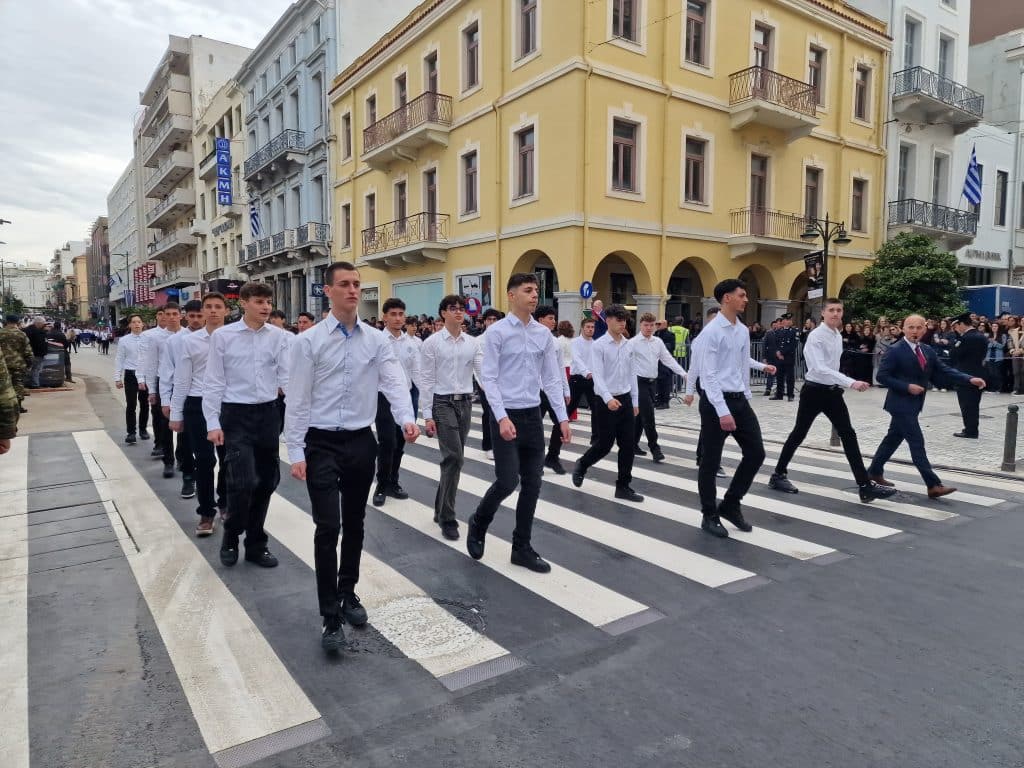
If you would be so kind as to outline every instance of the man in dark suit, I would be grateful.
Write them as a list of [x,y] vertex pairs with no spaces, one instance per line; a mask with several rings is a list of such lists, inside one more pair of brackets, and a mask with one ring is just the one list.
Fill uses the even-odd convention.
[[768,361],[776,366],[778,370],[776,376],[777,384],[776,395],[771,399],[782,400],[785,395],[789,401],[793,401],[795,396],[795,371],[798,336],[797,332],[792,326],[792,313],[786,313],[779,318],[780,326],[774,333],[775,358]]
[[[988,339],[970,323],[970,313],[965,313],[951,320],[951,326],[958,337],[951,352],[952,362],[955,368],[971,377],[985,378],[984,362],[988,351]],[[961,386],[956,390],[964,426],[962,431],[954,433],[954,437],[977,439],[979,435],[979,413],[982,390],[972,386]]]
[[984,379],[967,375],[951,368],[941,361],[931,347],[918,343],[925,331],[925,319],[919,315],[910,315],[903,323],[904,340],[894,344],[882,358],[877,376],[880,384],[888,388],[884,408],[891,416],[889,430],[876,451],[868,471],[870,479],[881,485],[892,486],[883,476],[884,466],[905,439],[908,444],[912,459],[927,487],[928,497],[935,499],[953,492],[955,488],[944,486],[930,465],[925,449],[924,439],[918,418],[923,407],[928,382],[945,389],[967,384],[982,390],[985,386]]
[[604,307],[603,303],[600,299],[596,299],[592,302],[591,311],[591,316],[595,322],[595,329],[593,338],[595,341],[607,332],[607,325],[604,313]]

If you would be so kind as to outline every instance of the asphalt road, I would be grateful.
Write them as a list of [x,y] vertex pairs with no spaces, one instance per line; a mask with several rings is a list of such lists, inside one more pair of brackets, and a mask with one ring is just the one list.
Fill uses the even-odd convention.
[[[370,612],[370,626],[349,632],[349,648],[336,660],[321,653],[305,487],[283,475],[268,523],[278,569],[219,565],[218,538],[195,540],[194,502],[178,498],[179,478],[164,480],[145,443],[123,445],[123,411],[103,381],[89,377],[79,396],[103,428],[50,429],[20,438],[0,464],[0,761],[2,768],[185,766],[601,766],[969,768],[1024,765],[1024,676],[1020,659],[1024,524],[1017,481],[943,472],[960,494],[930,502],[912,468],[891,467],[902,493],[889,504],[858,504],[840,455],[801,450],[790,475],[803,492],[779,497],[760,474],[745,509],[755,534],[719,542],[699,532],[690,430],[665,430],[666,465],[638,458],[635,488],[648,499],[638,506],[613,501],[614,471],[595,468],[579,491],[547,472],[534,538],[535,548],[558,567],[539,578],[507,564],[513,512],[501,510],[480,563],[442,541],[429,516],[436,485],[436,445],[427,439],[409,449],[401,480],[413,499],[367,510],[366,558],[359,591]],[[471,450],[457,512],[464,522],[494,472],[481,453]],[[34,411],[47,407],[40,395],[29,402]]]

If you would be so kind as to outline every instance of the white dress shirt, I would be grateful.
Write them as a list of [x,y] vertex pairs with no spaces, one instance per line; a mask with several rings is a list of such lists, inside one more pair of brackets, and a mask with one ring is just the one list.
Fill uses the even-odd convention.
[[638,406],[638,383],[633,367],[633,358],[629,340],[623,336],[618,342],[614,341],[610,331],[594,342],[591,354],[591,368],[595,393],[606,404],[615,397],[627,393],[631,395],[633,408]]
[[[701,335],[698,335],[690,345],[690,364],[686,379],[685,395],[693,395],[699,382],[702,359],[702,350],[704,345],[701,342]],[[750,369],[761,371],[766,367],[766,364],[750,357],[748,361]]]
[[293,463],[305,461],[305,440],[309,428],[339,431],[363,429],[375,422],[379,390],[387,398],[396,424],[404,425],[415,421],[410,392],[403,370],[395,355],[395,345],[386,342],[388,334],[357,320],[354,330],[348,331],[333,314],[298,336],[291,348],[285,431],[289,461]]
[[406,378],[407,387],[409,390],[413,386],[420,388],[419,354],[421,346],[416,344],[416,340],[403,331],[397,338],[388,330],[381,331],[386,340],[392,344],[392,350],[402,367]]
[[[183,420],[183,408],[187,397],[203,397],[204,391],[203,386],[211,335],[205,327],[185,337],[175,336],[171,341],[177,341],[178,349],[178,356],[173,375],[173,389],[170,402],[171,412],[170,421],[179,421]],[[163,379],[161,379],[161,391],[163,388]]]
[[806,366],[805,381],[830,386],[850,387],[856,381],[839,371],[843,345],[841,333],[822,323],[808,334],[803,350]]
[[191,333],[187,327],[183,326],[175,333],[171,334],[161,344],[158,351],[158,365],[157,369],[158,391],[162,406],[170,404],[173,394],[175,363],[180,354],[182,339]]
[[482,372],[483,347],[478,339],[464,332],[454,336],[444,327],[440,332],[434,333],[423,343],[420,352],[421,403],[424,419],[432,419],[432,395],[470,394],[473,390],[473,377],[481,378]]
[[591,338],[587,338],[580,336],[572,340],[571,345],[572,357],[570,367],[570,375],[577,375],[585,377],[591,375],[591,352],[595,341]]
[[159,353],[159,347],[171,334],[165,329],[156,327],[144,331],[140,337],[140,359],[139,364],[141,369],[136,373],[140,383],[144,383],[151,387],[155,384],[158,373]]
[[739,321],[731,322],[720,312],[699,334],[698,339],[705,336],[700,367],[701,384],[706,396],[721,418],[730,414],[723,393],[728,392],[742,392],[749,400],[751,396],[749,384],[750,356],[749,352],[750,342],[749,329]]
[[504,318],[492,324],[484,335],[484,351],[481,382],[496,421],[507,417],[507,409],[524,409],[540,406],[540,390],[545,392],[559,422],[567,420],[563,390],[564,375],[559,367],[555,342],[548,328],[531,317],[525,324],[511,312]]
[[635,376],[646,378],[657,378],[659,361],[683,378],[687,376],[686,372],[669,352],[664,343],[661,339],[653,335],[649,337],[640,334],[630,340],[629,344],[633,360]]
[[556,341],[560,354],[560,359],[564,368],[570,368],[572,361],[572,339],[566,336],[557,336]]
[[139,375],[141,334],[127,334],[118,341],[114,377],[114,382],[121,382],[123,371],[135,371],[137,380],[142,381]]
[[244,318],[219,328],[211,335],[209,352],[204,379],[203,409],[209,430],[220,430],[220,412],[222,403],[243,404],[259,404],[275,401],[279,390],[286,390],[288,382],[288,353],[291,334],[268,323],[256,331],[245,324]]

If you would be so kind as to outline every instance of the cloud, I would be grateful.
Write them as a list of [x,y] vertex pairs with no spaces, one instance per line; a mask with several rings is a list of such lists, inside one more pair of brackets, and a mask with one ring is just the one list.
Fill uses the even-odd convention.
[[220,0],[216,3],[199,0],[33,0],[29,2],[0,2],[0,48],[3,58],[4,83],[0,95],[0,154],[4,159],[4,172],[0,187],[0,217],[14,222],[0,228],[0,256],[6,260],[48,262],[54,249],[68,240],[83,239],[97,216],[106,215],[106,197],[132,157],[132,121],[139,110],[138,97],[166,49],[169,34],[203,36],[253,48],[289,6],[288,0]]

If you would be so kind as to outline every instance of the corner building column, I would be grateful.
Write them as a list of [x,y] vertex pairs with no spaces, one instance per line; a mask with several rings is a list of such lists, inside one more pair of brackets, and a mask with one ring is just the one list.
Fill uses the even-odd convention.
[[557,301],[558,315],[558,321],[567,320],[573,324],[574,329],[578,332],[582,322],[583,316],[583,300],[578,292],[555,292],[553,295]]
[[644,313],[649,312],[654,315],[656,319],[663,319],[663,304],[666,297],[663,295],[649,295],[635,294],[634,299],[636,306],[636,311],[638,319]]

